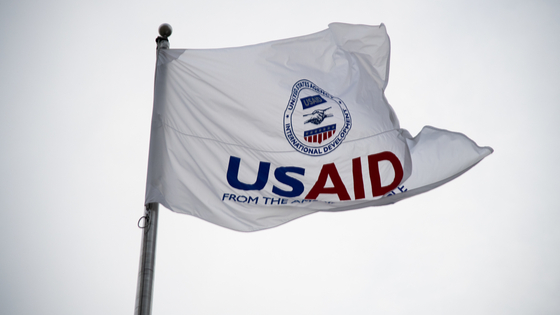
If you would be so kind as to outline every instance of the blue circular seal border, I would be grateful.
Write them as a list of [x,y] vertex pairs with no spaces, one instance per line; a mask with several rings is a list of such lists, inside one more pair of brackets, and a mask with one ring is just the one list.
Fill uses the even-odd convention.
[[[333,96],[316,85],[312,82],[306,79],[302,79],[293,84],[291,95],[283,117],[285,137],[292,147],[299,152],[311,156],[320,156],[325,155],[333,151],[340,146],[348,134],[352,126],[352,120],[346,104],[339,98]],[[339,133],[329,142],[319,147],[311,147],[300,141],[294,132],[292,122],[293,113],[296,108],[299,97],[299,92],[304,89],[310,89],[331,100],[338,104],[343,113],[344,121],[344,125]]]

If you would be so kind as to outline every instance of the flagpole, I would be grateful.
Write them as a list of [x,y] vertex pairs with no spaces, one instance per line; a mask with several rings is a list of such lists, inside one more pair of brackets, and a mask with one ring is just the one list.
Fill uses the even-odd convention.
[[135,310],[135,315],[151,315],[151,310],[155,262],[155,257],[158,213],[158,203],[151,203],[146,206],[145,215],[143,216],[145,224],[141,227],[143,231],[141,254],[138,277],[136,303]]
[[[148,203],[145,208],[145,213],[143,217],[145,223],[141,227],[143,231],[141,251],[138,278],[135,311],[135,315],[150,315],[152,307],[153,286],[155,263],[156,240],[157,234],[158,211],[159,203]],[[169,49],[169,44],[168,37],[172,34],[172,27],[168,24],[162,24],[159,28],[159,32],[160,36],[156,38],[157,49]]]

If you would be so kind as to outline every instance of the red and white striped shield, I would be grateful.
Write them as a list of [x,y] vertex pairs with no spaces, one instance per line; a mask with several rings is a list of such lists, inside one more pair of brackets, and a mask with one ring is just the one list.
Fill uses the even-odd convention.
[[336,131],[336,124],[326,126],[310,130],[304,132],[304,140],[310,143],[319,143],[319,144],[328,139],[334,135]]

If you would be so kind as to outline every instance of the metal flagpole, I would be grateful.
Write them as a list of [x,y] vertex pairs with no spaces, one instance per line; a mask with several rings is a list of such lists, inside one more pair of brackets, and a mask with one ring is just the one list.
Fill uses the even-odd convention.
[[[145,223],[142,227],[143,231],[142,243],[140,260],[138,278],[135,311],[135,315],[151,315],[153,285],[155,262],[156,240],[157,232],[158,210],[159,207],[158,203],[149,203],[145,209],[145,213],[139,222],[143,219]],[[169,49],[169,44],[168,37],[172,34],[172,27],[168,24],[162,24],[159,28],[159,32],[160,36],[156,38],[157,49]]]
[[146,206],[145,216],[143,216],[145,223],[141,228],[143,228],[143,233],[140,263],[138,277],[136,302],[135,311],[135,315],[151,315],[151,310],[155,262],[158,211],[158,203],[151,203]]

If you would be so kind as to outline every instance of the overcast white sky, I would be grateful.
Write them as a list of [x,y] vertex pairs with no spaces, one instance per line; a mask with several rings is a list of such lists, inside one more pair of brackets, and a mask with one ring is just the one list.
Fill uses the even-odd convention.
[[0,237],[0,314],[130,314],[134,311],[141,233],[136,224],[143,210],[151,114],[157,28],[163,22],[172,24],[174,32],[170,39],[172,48],[207,48],[237,46],[308,34],[325,29],[330,22],[385,24],[392,43],[391,70],[387,95],[403,126],[414,135],[425,125],[462,132],[483,146],[492,146],[496,152],[461,177],[433,191],[389,206],[336,213],[317,213],[273,229],[254,233],[240,233],[161,208],[157,250],[153,314],[560,314],[560,206],[556,179],[560,174],[560,144],[558,139],[560,111],[560,3],[556,1],[359,1],[355,0],[335,1],[217,1],[51,1],[7,0],[0,2],[0,198],[2,203]]

